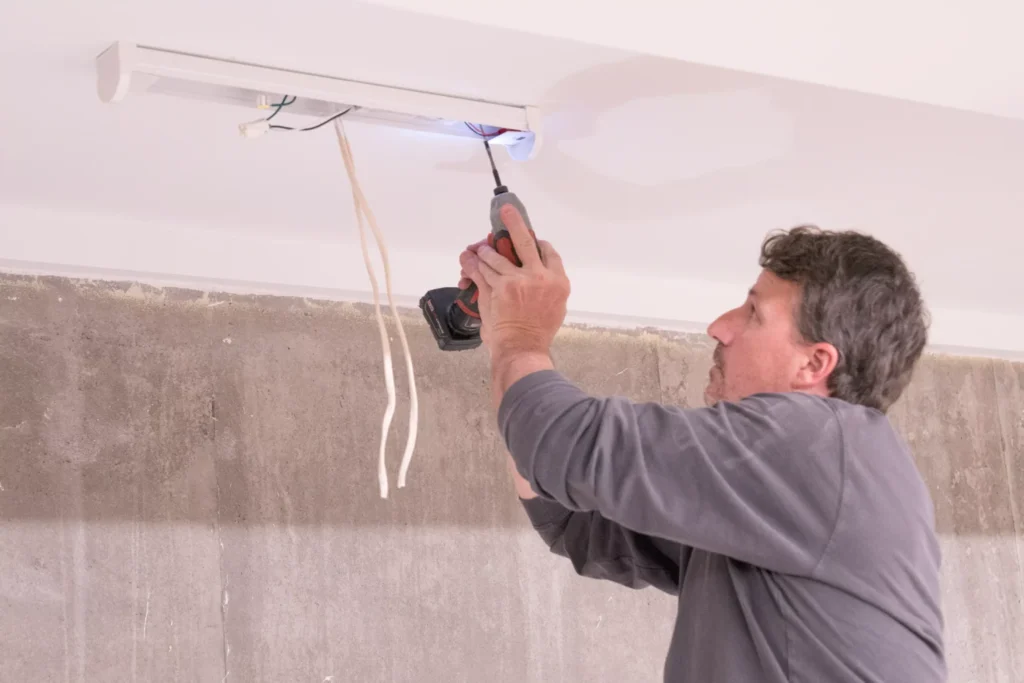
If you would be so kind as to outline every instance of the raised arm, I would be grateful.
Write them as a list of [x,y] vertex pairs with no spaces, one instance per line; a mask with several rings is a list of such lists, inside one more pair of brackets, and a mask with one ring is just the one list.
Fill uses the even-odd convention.
[[591,512],[637,533],[717,553],[776,571],[804,575],[812,573],[825,550],[837,520],[845,470],[841,433],[834,412],[824,399],[800,394],[765,394],[711,408],[685,410],[656,404],[638,404],[623,398],[598,398],[587,395],[554,370],[539,370],[523,377],[505,391],[498,416],[502,431],[519,472],[541,498],[554,501],[569,510]]
[[636,533],[722,554],[780,572],[812,574],[827,546],[837,522],[845,473],[842,439],[837,418],[825,399],[799,394],[760,395],[711,408],[686,410],[654,404],[637,404],[623,398],[591,398],[554,371],[548,352],[565,315],[570,285],[560,258],[550,244],[535,241],[519,213],[510,205],[503,208],[501,216],[523,264],[520,268],[484,244],[461,255],[462,271],[478,285],[482,338],[491,355],[492,382],[501,428],[517,469],[540,497],[577,512],[597,512],[603,519]]
[[568,510],[558,503],[540,497],[521,501],[534,528],[553,553],[569,559],[578,575],[614,582],[637,590],[651,585],[673,595],[678,594],[682,566],[689,560],[690,549],[668,541],[633,532],[604,518],[597,511],[583,512]]
[[516,470],[514,461],[510,458],[510,468],[517,493],[534,528],[552,552],[570,560],[575,571],[582,576],[610,581],[635,589],[652,586],[674,595],[678,593],[682,564],[688,561],[690,550],[671,542],[638,534],[604,518],[597,512],[581,512],[569,510],[556,502],[540,498],[533,492],[528,483]]

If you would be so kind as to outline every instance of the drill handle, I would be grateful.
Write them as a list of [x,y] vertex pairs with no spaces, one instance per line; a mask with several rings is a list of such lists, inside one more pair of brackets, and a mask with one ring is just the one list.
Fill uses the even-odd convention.
[[[503,206],[513,204],[518,209],[531,233],[535,237],[525,206],[514,193],[505,190],[495,195],[491,203],[490,212],[491,232],[488,236],[488,244],[500,254],[516,265],[521,267],[522,263],[515,250],[510,234],[501,219],[500,213]],[[480,324],[478,302],[479,292],[475,283],[471,283],[467,288],[461,290],[456,298],[452,314],[459,319],[454,322],[462,329],[478,329]]]
[[479,329],[481,323],[478,303],[479,291],[475,283],[471,283],[465,288],[460,290],[454,301],[454,305],[450,313],[452,326],[464,333],[469,333]]
[[502,208],[508,204],[514,205],[522,217],[532,236],[536,239],[528,213],[525,206],[515,193],[506,190],[501,192],[503,186],[497,190],[491,202],[490,212],[491,232],[489,239],[489,245],[517,266],[523,266],[516,252],[509,232],[501,219],[500,213]]

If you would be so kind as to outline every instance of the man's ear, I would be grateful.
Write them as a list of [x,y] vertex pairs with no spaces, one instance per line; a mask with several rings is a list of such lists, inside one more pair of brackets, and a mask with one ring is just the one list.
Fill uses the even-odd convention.
[[834,370],[839,361],[839,352],[832,344],[825,342],[808,345],[805,349],[806,354],[804,363],[798,372],[795,383],[795,388],[806,391],[816,388],[820,388],[827,395],[828,378]]

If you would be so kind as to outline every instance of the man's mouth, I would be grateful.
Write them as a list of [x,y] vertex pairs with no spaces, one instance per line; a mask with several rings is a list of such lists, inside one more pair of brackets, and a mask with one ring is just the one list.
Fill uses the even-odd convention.
[[720,375],[724,373],[724,364],[723,353],[724,347],[720,345],[717,345],[713,353],[713,365],[709,374],[713,371],[717,370]]

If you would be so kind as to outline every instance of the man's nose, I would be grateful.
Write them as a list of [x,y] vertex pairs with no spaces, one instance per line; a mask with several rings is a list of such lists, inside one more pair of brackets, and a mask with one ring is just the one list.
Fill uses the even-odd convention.
[[729,344],[728,336],[727,313],[720,316],[708,326],[707,334],[722,344]]

